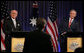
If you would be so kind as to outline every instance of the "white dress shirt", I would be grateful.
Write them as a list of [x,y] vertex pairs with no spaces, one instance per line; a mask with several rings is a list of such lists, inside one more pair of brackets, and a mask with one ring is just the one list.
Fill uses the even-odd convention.
[[[71,19],[72,18],[69,18],[69,23]],[[71,23],[72,23],[74,19],[72,19]]]
[[16,19],[14,19],[12,18],[13,23],[16,29]]

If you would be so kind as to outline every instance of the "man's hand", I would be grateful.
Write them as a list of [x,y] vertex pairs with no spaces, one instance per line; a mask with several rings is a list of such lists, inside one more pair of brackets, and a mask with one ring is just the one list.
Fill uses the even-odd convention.
[[63,35],[67,33],[68,32],[64,32],[60,35]]

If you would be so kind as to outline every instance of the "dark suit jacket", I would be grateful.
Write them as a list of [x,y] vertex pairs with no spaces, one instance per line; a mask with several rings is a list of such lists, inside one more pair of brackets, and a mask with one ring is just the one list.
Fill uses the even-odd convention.
[[5,42],[7,51],[11,51],[9,50],[10,48],[10,46],[11,42],[10,44],[11,34],[10,36],[11,32],[16,31],[21,31],[21,29],[20,22],[16,20],[16,29],[14,26],[13,22],[11,18],[7,18],[5,19],[4,20],[3,25],[2,29],[3,27],[3,32],[4,32],[6,36],[5,37]]
[[21,31],[21,28],[20,23],[17,19],[16,22],[16,29],[14,26],[13,22],[11,18],[6,18],[4,21],[3,25],[3,29],[4,33],[8,35],[13,31]]
[[52,45],[51,46],[52,42],[51,44],[51,39],[50,35],[47,34],[38,30],[35,31],[32,32],[31,31],[25,40],[25,42],[23,52],[53,52]]
[[80,22],[78,20],[74,19],[72,23],[70,28],[68,27],[69,23],[69,18],[64,18],[61,22],[59,28],[60,33],[67,32],[80,32],[81,31],[80,28]]
[[[79,20],[78,22],[75,18],[71,24],[71,27],[70,28],[68,27],[69,23],[69,18],[63,18],[65,19],[61,20],[61,22],[59,26],[59,31],[61,35],[63,32],[80,32],[81,30],[80,31],[80,27]],[[66,52],[67,51],[66,47],[67,49],[66,45],[67,46],[65,39],[66,41],[66,37],[65,36],[61,36],[59,37],[61,41],[61,50],[62,52]]]

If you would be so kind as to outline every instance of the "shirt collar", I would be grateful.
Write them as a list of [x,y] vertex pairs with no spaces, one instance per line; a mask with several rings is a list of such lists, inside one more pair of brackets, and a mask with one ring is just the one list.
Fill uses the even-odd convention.
[[16,20],[14,19],[11,17],[12,20]]
[[[74,19],[75,18],[72,19],[73,21]],[[70,17],[68,18],[71,19]]]
[[[71,20],[70,16],[69,18],[69,22]],[[74,18],[73,18],[71,22],[73,22]]]

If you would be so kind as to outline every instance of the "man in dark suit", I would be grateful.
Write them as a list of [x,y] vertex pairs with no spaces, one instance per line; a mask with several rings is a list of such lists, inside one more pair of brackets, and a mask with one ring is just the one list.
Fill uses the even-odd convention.
[[70,17],[68,18],[64,18],[61,22],[59,28],[61,34],[65,34],[67,32],[80,32],[81,31],[80,28],[80,24],[79,20],[76,19],[76,14],[77,14],[76,10],[72,9],[70,12]]
[[51,44],[51,39],[50,35],[47,34],[43,32],[43,29],[46,23],[45,19],[41,18],[40,17],[37,21],[37,25],[35,26],[37,26],[37,30],[30,32],[28,36],[26,37],[24,47],[23,52],[53,52],[52,45],[51,46],[52,42]]
[[[80,27],[80,23],[76,18],[76,14],[77,14],[76,10],[72,9],[71,11],[70,9],[70,15],[69,13],[70,17],[66,18],[64,18],[61,22],[59,27],[60,35],[63,35],[67,33],[68,32],[81,32]],[[66,50],[64,46],[62,45],[64,44],[66,46],[64,43],[67,43],[63,40],[66,39],[65,36],[61,36],[61,47],[63,48],[61,48],[64,52]]]
[[11,42],[10,44],[10,40],[11,34],[10,36],[11,32],[20,31],[21,31],[21,29],[20,22],[16,20],[17,14],[18,16],[18,12],[15,10],[11,10],[10,17],[5,19],[3,25],[3,31],[5,34],[6,35],[5,38],[6,51],[9,52],[11,48],[10,46]]

